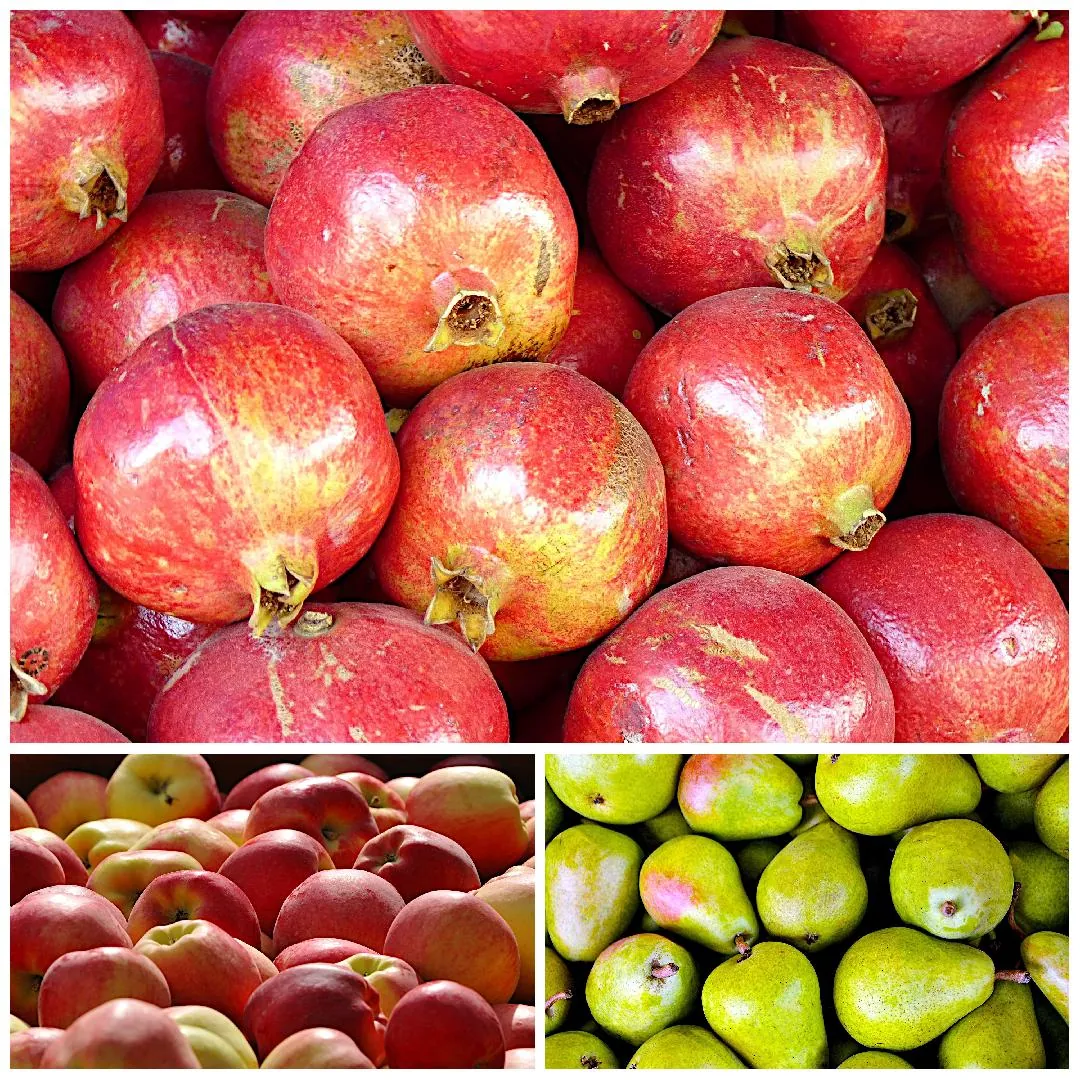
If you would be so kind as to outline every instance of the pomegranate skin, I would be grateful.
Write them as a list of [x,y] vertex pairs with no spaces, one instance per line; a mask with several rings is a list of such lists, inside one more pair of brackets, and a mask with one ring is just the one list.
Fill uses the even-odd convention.
[[266,258],[274,288],[281,301],[314,315],[345,338],[364,362],[387,405],[409,405],[445,379],[465,369],[508,359],[544,359],[566,330],[572,308],[577,242],[570,204],[534,135],[510,110],[474,90],[449,84],[407,89],[340,110],[323,122],[291,165],[271,207],[266,236]]
[[696,303],[663,327],[641,353],[625,389],[625,402],[650,436],[665,467],[671,539],[690,553],[712,561],[756,565],[801,576],[821,567],[846,549],[862,550],[885,519],[881,512],[897,487],[910,445],[910,423],[906,406],[884,363],[854,320],[835,303],[818,296],[765,288],[737,290]]
[[1068,615],[1049,577],[1031,554],[999,527],[977,518],[948,514],[931,514],[889,523],[865,554],[842,557],[819,576],[818,586],[844,608],[869,641],[891,685],[895,701],[897,742],[1053,742],[1064,732],[1068,719]]
[[198,648],[162,690],[150,714],[149,739],[166,742],[507,742],[509,733],[506,706],[488,669],[453,633],[424,625],[416,615],[388,605],[332,604],[309,607],[296,623],[255,640],[238,625],[221,630]]
[[974,85],[952,115],[945,157],[945,189],[954,231],[966,261],[975,276],[1001,305],[1010,306],[1044,295],[1069,292],[1068,208],[1069,174],[1068,93],[1068,28],[1059,39],[1040,41],[1030,35],[993,65]]
[[962,509],[994,522],[1023,544],[1047,568],[1068,570],[1069,417],[1068,360],[1068,295],[1041,297],[1006,310],[975,338],[948,380],[941,412],[942,463],[951,490]]
[[953,331],[957,333],[974,318],[984,318],[988,323],[997,308],[989,294],[969,270],[950,228],[945,227],[915,239],[908,249],[915,260],[941,311]]
[[96,389],[110,372],[123,365],[149,336],[185,314],[213,304],[274,301],[262,253],[267,210],[245,197],[224,191],[176,191],[150,195],[123,231],[89,257],[65,271],[53,305],[53,324],[70,360],[77,382],[90,392]]
[[761,567],[722,567],[701,573],[657,593],[598,647],[586,662],[570,696],[563,735],[567,742],[891,742],[893,738],[893,701],[887,681],[864,638],[840,608],[804,581]]
[[639,100],[667,86],[691,69],[712,43],[723,21],[724,11],[484,11],[446,10],[410,12],[407,20],[421,51],[446,79],[484,92],[514,110],[530,113],[561,113],[568,124],[588,124],[609,119],[622,104]]
[[211,66],[231,32],[231,24],[194,17],[189,12],[147,11],[136,11],[131,13],[131,18],[149,50],[153,52],[163,52],[188,58],[206,66]]
[[125,743],[129,741],[122,733],[94,717],[83,712],[58,706],[30,704],[22,720],[9,726],[11,744],[46,743]]
[[76,531],[90,561],[108,585],[133,602],[195,622],[225,623],[248,617],[256,635],[272,621],[293,619],[314,587],[339,577],[367,551],[385,520],[397,488],[398,462],[375,390],[355,355],[337,336],[304,314],[270,304],[223,304],[188,313],[147,339],[125,365],[102,383],[83,416],[75,438],[74,460],[77,488]]
[[825,11],[786,12],[786,24],[793,41],[823,55],[846,69],[869,94],[889,96],[923,96],[948,88],[972,74],[1009,45],[1031,23],[1028,11],[949,11],[933,10]]
[[884,233],[886,146],[881,122],[870,100],[841,69],[792,46],[765,38],[744,37],[720,42],[680,81],[616,117],[599,147],[590,180],[588,198],[590,223],[606,262],[624,283],[651,305],[672,314],[701,299],[736,288],[778,284],[839,299],[857,283]]
[[21,296],[12,291],[10,295],[10,449],[40,473],[46,471],[57,452],[67,427],[70,387],[68,366],[61,346],[44,320]]
[[130,22],[120,11],[15,11],[11,17],[11,269],[38,271],[63,267],[99,247],[140,202],[160,164],[164,142],[163,114],[156,75],[146,47]]
[[390,518],[371,554],[377,578],[387,597],[437,623],[456,623],[472,646],[490,660],[523,660],[580,648],[608,632],[652,592],[663,570],[667,532],[662,465],[642,428],[616,399],[579,374],[547,364],[509,363],[465,373],[433,391],[413,410],[396,438],[402,465],[402,486]]
[[89,644],[96,614],[97,592],[95,581],[57,505],[42,477],[17,455],[10,454],[10,608],[11,712],[13,721],[21,718],[28,702],[40,702],[50,696],[72,673]]

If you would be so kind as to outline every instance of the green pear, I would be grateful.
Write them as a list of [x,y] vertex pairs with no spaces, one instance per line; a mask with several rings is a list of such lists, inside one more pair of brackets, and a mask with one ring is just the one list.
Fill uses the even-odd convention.
[[591,1069],[604,1068],[617,1069],[621,1067],[612,1050],[600,1039],[594,1035],[580,1031],[570,1031],[549,1036],[545,1039],[544,1064],[545,1069]]
[[1060,754],[972,754],[973,760],[981,778],[986,785],[998,792],[1013,793],[1030,790],[1041,785],[1051,773],[1064,755]]
[[766,867],[781,849],[781,844],[771,839],[762,839],[746,842],[735,853],[735,858],[744,881],[749,885],[756,885]]
[[1068,786],[1069,764],[1067,759],[1042,786],[1036,799],[1034,821],[1037,834],[1044,844],[1059,855],[1067,859],[1069,855],[1069,797]]
[[1014,921],[1023,933],[1031,934],[1041,930],[1061,931],[1065,928],[1068,918],[1069,880],[1069,862],[1038,842],[1018,840],[1009,845],[1008,852],[1015,880],[1019,887],[1013,907]]
[[700,1027],[688,1025],[679,1025],[660,1031],[640,1046],[629,1062],[627,1069],[742,1069],[746,1067],[733,1052],[710,1032]]
[[635,1046],[640,1045],[662,1030],[680,1022],[692,1011],[697,1003],[700,984],[695,964],[687,950],[665,937],[654,934],[638,934],[613,943],[594,961],[586,982],[586,1000],[593,1018],[607,1031]]
[[909,1069],[913,1067],[899,1056],[885,1051],[864,1051],[853,1055],[840,1064],[837,1068],[850,1069]]
[[1032,830],[1034,826],[1034,813],[1038,790],[1034,789],[1029,791],[1013,793],[1003,793],[995,792],[990,813],[991,819],[1000,831],[1014,834]]
[[1034,984],[1031,988],[1035,1014],[1039,1026],[1047,1056],[1047,1067],[1051,1069],[1069,1069],[1069,1025],[1049,1002],[1041,991]]
[[544,1015],[546,1036],[555,1033],[563,1026],[571,1009],[573,993],[571,972],[563,960],[551,947],[545,947],[545,1002]]
[[554,794],[549,786],[545,781],[544,792],[545,830],[545,837],[549,841],[556,835],[564,822],[566,810],[564,805]]
[[978,774],[959,754],[833,754],[819,756],[815,779],[816,796],[828,815],[844,828],[861,835],[882,836],[928,821],[968,814],[979,804],[982,789]]
[[680,754],[601,754],[565,755],[547,755],[545,767],[547,782],[560,800],[575,812],[588,819],[614,825],[634,824],[648,820],[665,810],[674,798],[681,760]]
[[1046,1057],[1034,1010],[1030,986],[1009,981],[1000,981],[995,984],[990,999],[957,1022],[943,1036],[938,1048],[938,1060],[943,1069],[1041,1069],[1045,1067]]
[[802,817],[803,784],[797,773],[775,755],[763,754],[691,755],[679,777],[678,794],[679,805],[688,824],[693,831],[707,834],[721,841],[748,840],[778,836],[797,826]]
[[1067,1023],[1069,1019],[1069,969],[1068,936],[1050,931],[1041,931],[1024,938],[1021,944],[1021,955],[1024,966],[1041,992]]
[[867,883],[860,864],[858,846],[854,836],[833,822],[827,821],[792,839],[766,867],[758,883],[756,897],[758,914],[769,936],[789,943],[805,952],[819,951],[852,935],[865,915],[868,901]]
[[745,892],[735,859],[720,843],[703,836],[690,835],[667,841],[644,859],[639,878],[640,896],[646,910],[659,926],[719,952],[731,955],[756,940],[760,931],[754,910]]
[[584,824],[563,830],[546,847],[546,898],[547,930],[553,947],[566,961],[593,960],[628,928],[638,907],[638,877],[644,854],[638,844],[628,836],[598,825]]
[[666,810],[642,823],[635,832],[646,852],[653,850],[665,842],[679,836],[689,835],[691,831],[676,802],[671,804]]
[[988,955],[966,944],[944,941],[907,927],[894,927],[872,932],[856,940],[843,955],[835,973],[833,998],[837,1016],[846,1031],[859,1043],[871,1049],[910,1050],[927,1044],[989,998],[994,984],[994,963]]
[[702,1004],[706,1019],[715,1033],[754,1069],[791,1068],[815,1069],[824,1067],[829,1059],[817,974],[807,958],[795,948],[782,942],[763,942],[754,946],[748,955],[730,958],[714,969],[707,979],[702,994]]
[[778,755],[783,760],[792,767],[796,769],[801,769],[809,766],[815,763],[817,755],[811,753],[807,754],[782,754]]
[[966,819],[948,819],[912,827],[897,846],[890,868],[889,883],[894,908],[902,920],[947,940],[970,939],[989,932],[1005,918],[1012,901],[1014,879],[1010,860],[1000,841],[982,825]]
[[[790,836],[798,836],[821,824],[831,820],[820,803],[812,792],[808,792],[803,801],[802,816],[800,821],[790,832]],[[813,777],[807,778],[807,784],[812,787]]]

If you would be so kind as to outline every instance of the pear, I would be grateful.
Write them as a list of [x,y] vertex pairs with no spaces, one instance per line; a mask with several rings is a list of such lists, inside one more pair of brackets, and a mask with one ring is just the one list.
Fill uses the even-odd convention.
[[864,1051],[853,1055],[840,1064],[837,1068],[848,1069],[909,1069],[913,1067],[899,1056],[885,1051]]
[[573,994],[571,973],[563,959],[548,946],[545,950],[545,1006],[544,1010],[545,1028],[545,1035],[553,1034],[563,1026],[571,1009]]
[[1069,801],[1068,784],[1069,764],[1067,759],[1050,777],[1041,788],[1036,799],[1034,821],[1038,837],[1050,850],[1067,859],[1069,855]]
[[859,860],[858,846],[854,836],[833,822],[827,821],[792,839],[766,867],[758,883],[756,897],[759,916],[768,936],[785,941],[806,952],[818,951],[847,938],[856,930],[866,911],[868,900],[868,888]]
[[991,817],[998,830],[1014,834],[1029,831],[1034,828],[1034,812],[1038,794],[1037,790],[1015,793],[995,793],[991,807]]
[[826,813],[842,827],[861,835],[882,836],[928,821],[965,815],[973,811],[979,803],[982,789],[978,774],[959,754],[833,754],[819,756],[815,777],[815,792]]
[[823,1068],[829,1058],[817,974],[807,958],[795,948],[782,942],[764,942],[755,945],[749,954],[732,958],[719,965],[707,978],[702,994],[702,1004],[707,1021],[715,1033],[753,1068]]
[[942,1038],[938,1048],[938,1060],[943,1069],[1041,1069],[1045,1067],[1046,1057],[1034,1010],[1030,986],[1009,981],[996,982],[989,999],[951,1027]]
[[640,872],[639,891],[646,910],[659,926],[719,952],[731,955],[756,940],[760,931],[754,910],[745,892],[735,859],[720,843],[703,836],[690,835],[667,841],[646,858]]
[[635,1046],[639,1046],[664,1029],[680,1022],[692,1011],[697,1003],[700,984],[695,964],[688,951],[665,937],[654,934],[639,934],[617,941],[604,950],[594,963],[587,978],[585,994],[592,1017],[607,1031]]
[[1064,755],[1060,754],[972,754],[973,759],[980,776],[985,784],[996,791],[1006,793],[1015,793],[1029,790],[1039,787],[1051,773]]
[[835,973],[833,999],[838,1018],[850,1036],[866,1048],[905,1051],[927,1044],[988,999],[994,986],[994,964],[988,955],[968,945],[940,940],[908,927],[894,927],[873,932],[857,939],[843,955]]
[[948,940],[970,939],[989,932],[1007,915],[1012,899],[1014,880],[1010,860],[1000,841],[982,825],[966,819],[950,819],[912,827],[897,846],[890,868],[889,883],[894,908],[902,920]]
[[1047,1067],[1053,1069],[1067,1069],[1069,1065],[1069,1025],[1054,1008],[1034,984],[1031,988],[1035,1014],[1039,1026],[1047,1056]]
[[638,907],[638,877],[644,854],[638,844],[628,836],[598,825],[584,824],[564,830],[548,844],[546,854],[546,898],[547,930],[553,947],[566,961],[593,960],[628,928]]
[[1068,1023],[1069,967],[1068,936],[1050,931],[1041,931],[1024,938],[1021,944],[1021,956],[1025,967],[1038,988],[1063,1019]]
[[677,804],[673,802],[666,810],[642,823],[635,832],[646,851],[653,850],[665,842],[679,836],[689,835],[691,831]]
[[1009,845],[1008,852],[1015,880],[1019,887],[1013,907],[1014,920],[1023,934],[1031,934],[1041,930],[1061,931],[1065,928],[1068,918],[1069,878],[1069,862],[1038,842],[1018,840]]
[[588,819],[614,825],[628,825],[646,821],[665,810],[674,798],[681,760],[680,754],[585,754],[581,755],[548,755],[545,766],[547,782],[560,800],[575,812]]
[[744,843],[735,853],[735,858],[744,882],[748,885],[756,885],[766,867],[781,849],[781,844],[775,840],[769,839],[761,839]]
[[570,1031],[549,1036],[545,1039],[544,1064],[545,1069],[593,1069],[602,1068],[619,1069],[620,1065],[612,1050],[599,1038],[592,1034],[581,1031]]
[[693,831],[707,834],[721,841],[748,840],[778,836],[797,826],[802,818],[803,784],[797,774],[775,754],[721,754],[717,755],[692,755],[684,767],[678,785],[679,805],[688,824]]
[[545,830],[545,837],[549,842],[559,831],[565,818],[565,807],[552,791],[549,785],[545,781],[544,792]]
[[678,1025],[659,1032],[640,1046],[629,1062],[627,1069],[742,1069],[746,1067],[733,1052],[710,1032],[700,1027],[688,1025]]
[[792,767],[796,769],[802,769],[815,763],[817,755],[810,753],[805,754],[783,754],[777,755],[783,760]]

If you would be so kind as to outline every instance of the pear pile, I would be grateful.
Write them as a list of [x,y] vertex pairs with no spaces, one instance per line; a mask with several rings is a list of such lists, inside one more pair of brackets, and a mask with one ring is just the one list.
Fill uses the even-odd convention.
[[551,1068],[1068,1068],[1068,759],[1059,754],[622,754],[550,755],[546,760],[546,1067]]

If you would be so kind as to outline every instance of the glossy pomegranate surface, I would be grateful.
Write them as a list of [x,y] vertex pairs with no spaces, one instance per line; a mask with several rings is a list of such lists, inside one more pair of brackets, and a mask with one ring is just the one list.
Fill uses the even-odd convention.
[[958,332],[975,317],[991,319],[997,307],[987,291],[976,279],[968,267],[953,234],[947,226],[916,237],[907,249],[915,260],[940,309],[954,332]]
[[123,734],[97,718],[77,710],[52,705],[29,705],[21,721],[10,726],[10,740],[12,744],[69,742],[74,743],[125,743],[129,741]]
[[132,13],[132,19],[139,33],[151,51],[165,52],[185,57],[208,66],[213,65],[216,57],[232,30],[230,23],[200,18],[188,12],[150,11],[137,11]]
[[823,594],[797,578],[759,567],[725,567],[703,572],[658,593],[607,638],[589,658],[575,684],[566,715],[565,740],[579,742],[768,742],[892,741],[893,734],[893,696],[873,653],[851,620]]

